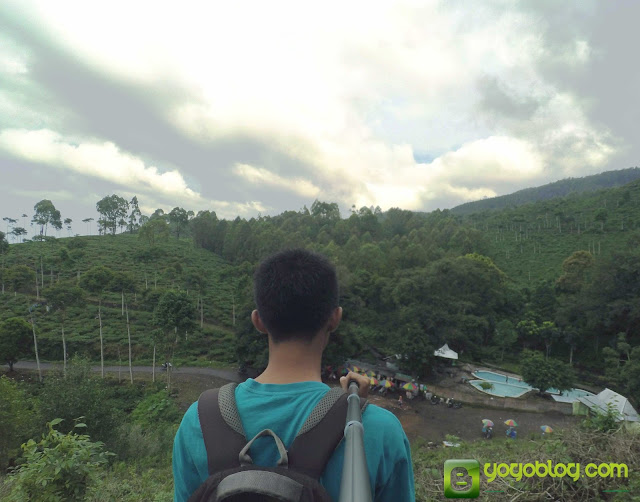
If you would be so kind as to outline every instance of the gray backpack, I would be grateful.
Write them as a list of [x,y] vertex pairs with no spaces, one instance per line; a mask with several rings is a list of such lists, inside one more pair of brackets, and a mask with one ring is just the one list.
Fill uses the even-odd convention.
[[[347,394],[340,388],[333,388],[320,400],[298,432],[288,452],[278,436],[271,429],[265,429],[247,442],[235,401],[235,383],[230,383],[218,389],[203,391],[198,401],[198,413],[207,453],[209,477],[189,498],[189,502],[205,501],[246,502],[294,501],[299,502],[322,501],[331,502],[330,496],[318,481],[329,459],[343,437],[346,418]],[[275,467],[261,467],[253,465],[249,450],[256,438],[268,435],[273,437],[281,457]],[[366,400],[362,400],[362,412],[367,405]]]

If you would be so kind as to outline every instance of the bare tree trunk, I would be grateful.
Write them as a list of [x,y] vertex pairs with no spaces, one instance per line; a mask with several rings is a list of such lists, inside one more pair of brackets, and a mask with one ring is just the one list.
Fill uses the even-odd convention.
[[146,270],[144,275],[145,279],[145,290],[149,289],[148,288],[148,280]]
[[152,382],[155,382],[155,372],[156,352],[156,345],[154,340],[153,350],[152,369]]
[[41,288],[44,289],[44,282],[43,265],[43,259],[41,255]]
[[121,360],[120,349],[119,344],[117,348],[118,354],[118,382],[121,383]]
[[570,366],[572,366],[573,356],[574,347],[572,344],[570,347],[570,357],[569,362]]
[[103,338],[102,330],[101,309],[101,297],[99,300],[99,331],[100,341],[101,363],[101,375],[103,379],[104,377],[104,359]]
[[37,274],[37,261],[36,264],[36,283],[36,297],[39,301],[39,288]]
[[235,295],[233,292],[232,297],[232,321],[234,327],[235,325]]
[[35,353],[38,372],[39,377],[39,381],[42,382],[42,375],[40,366],[39,357],[35,327],[35,323],[33,317],[33,313],[30,311],[31,322],[32,326],[34,341],[34,347]]
[[132,385],[133,383],[132,364],[132,348],[131,339],[130,326],[128,312],[128,305],[125,305],[126,316],[127,328],[128,337],[129,359],[129,365],[130,381]]
[[64,329],[64,321],[62,324],[62,332],[63,352],[63,362],[64,360],[63,371],[64,376],[66,379],[67,367],[67,356],[66,341]]

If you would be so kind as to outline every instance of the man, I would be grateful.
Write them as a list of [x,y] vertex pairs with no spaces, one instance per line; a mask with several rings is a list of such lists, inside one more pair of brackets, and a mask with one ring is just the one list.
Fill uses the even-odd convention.
[[[342,310],[338,303],[338,282],[334,266],[323,256],[301,249],[281,251],[266,259],[257,269],[254,276],[254,295],[257,309],[252,312],[251,319],[257,330],[268,336],[269,364],[262,374],[237,386],[235,393],[238,410],[246,435],[250,439],[263,429],[272,429],[282,440],[286,448],[290,447],[296,434],[314,407],[330,388],[321,381],[321,363],[323,351],[329,342],[330,333],[336,330],[342,317]],[[390,412],[374,405],[368,405],[362,415],[365,449],[372,493],[375,501],[411,502],[415,499],[413,475],[409,442],[398,419]],[[195,402],[185,414],[174,441],[173,466],[176,502],[185,501],[209,475],[207,457]],[[338,501],[344,453],[344,442],[340,442],[319,480],[334,500]],[[274,441],[269,437],[259,437],[249,451],[255,465],[274,466],[279,457]],[[361,394],[364,398],[368,391],[368,377],[350,373],[340,381],[345,390],[348,377],[357,379],[361,387]]]

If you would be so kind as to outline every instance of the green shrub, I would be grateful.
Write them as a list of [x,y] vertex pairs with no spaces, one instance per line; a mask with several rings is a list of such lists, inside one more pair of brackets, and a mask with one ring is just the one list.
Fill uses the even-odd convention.
[[177,423],[180,418],[180,413],[177,406],[166,390],[162,390],[144,398],[136,407],[133,411],[131,416],[133,423],[137,424],[145,428],[152,428],[162,424],[170,424]]
[[66,378],[61,371],[52,371],[46,377],[41,391],[39,395],[41,415],[45,421],[58,417],[65,420],[61,427],[62,432],[70,432],[73,428],[74,420],[80,416],[84,416],[88,425],[87,433],[94,439],[105,442],[111,447],[114,440],[113,432],[124,420],[124,413],[116,404],[113,391],[104,380],[91,375],[91,369],[88,361],[74,356],[72,363],[68,365]]
[[[9,501],[55,502],[83,500],[88,488],[95,483],[108,461],[108,456],[113,454],[103,451],[103,443],[90,441],[89,436],[70,432],[65,435],[53,428],[63,421],[58,418],[46,424],[50,431],[37,443],[31,439],[22,446],[24,453],[24,463],[15,469],[8,482],[11,490],[9,496]],[[82,423],[76,423],[74,428],[87,427]]]
[[480,382],[479,386],[486,391],[493,389],[494,387],[492,383],[485,381],[481,382]]
[[0,469],[6,468],[9,462],[19,456],[21,443],[29,438],[35,431],[35,425],[33,419],[36,414],[33,408],[33,400],[29,399],[16,382],[2,375],[0,379]]
[[620,420],[621,416],[613,407],[610,402],[607,406],[607,411],[603,413],[596,413],[595,415],[589,416],[583,421],[583,425],[588,429],[594,430],[606,433],[610,433],[616,431],[621,428]]

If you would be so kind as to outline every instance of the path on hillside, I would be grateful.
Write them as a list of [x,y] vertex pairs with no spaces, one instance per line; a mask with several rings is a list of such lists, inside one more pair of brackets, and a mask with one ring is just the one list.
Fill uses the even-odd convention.
[[[227,369],[219,369],[196,367],[177,367],[173,366],[172,374],[188,374],[214,376],[230,381],[239,382],[245,381],[249,375],[240,375],[237,370]],[[37,370],[37,365],[35,361],[21,361],[14,364],[14,369],[17,370],[21,369],[26,370]],[[105,366],[105,373],[128,372],[128,365],[116,366],[111,365]],[[144,373],[152,373],[153,369],[151,366],[132,366],[133,372]],[[62,363],[45,363],[43,362],[39,364],[42,370],[49,370],[58,367],[62,367]],[[101,367],[99,366],[92,366],[92,371],[97,372],[101,372]],[[156,370],[156,374],[163,374],[162,368],[157,365]]]

